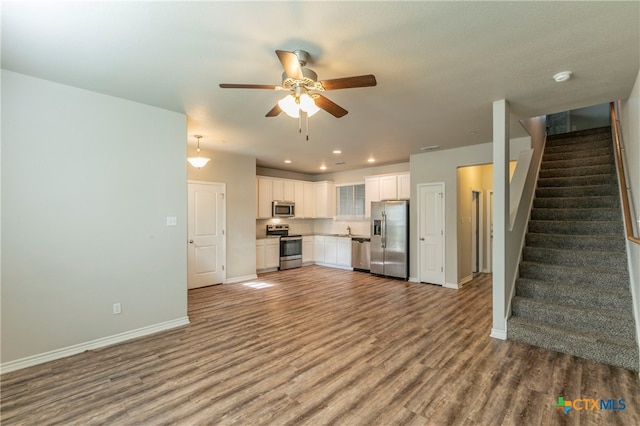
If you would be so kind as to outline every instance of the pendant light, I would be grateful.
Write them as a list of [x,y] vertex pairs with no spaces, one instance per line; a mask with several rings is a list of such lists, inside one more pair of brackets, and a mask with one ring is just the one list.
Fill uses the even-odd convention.
[[189,163],[193,166],[197,168],[201,168],[207,164],[210,160],[210,158],[200,156],[200,139],[203,137],[200,135],[194,135],[195,138],[197,138],[197,150],[196,148],[197,156],[195,157],[188,157],[187,159]]

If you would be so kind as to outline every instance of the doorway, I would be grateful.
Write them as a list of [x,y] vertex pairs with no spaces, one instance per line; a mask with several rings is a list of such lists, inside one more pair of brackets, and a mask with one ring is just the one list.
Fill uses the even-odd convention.
[[472,274],[474,277],[482,272],[482,262],[484,258],[483,253],[483,237],[482,226],[483,220],[482,209],[482,192],[479,190],[472,190],[471,195],[472,199],[471,204],[471,230]]
[[445,278],[444,267],[445,263],[444,206],[444,182],[418,185],[418,240],[419,282],[443,285],[445,284]]
[[225,202],[226,184],[222,183],[196,182],[188,182],[188,261],[187,270],[188,274],[187,281],[189,289],[222,283],[226,280],[225,264],[226,260],[226,206]]

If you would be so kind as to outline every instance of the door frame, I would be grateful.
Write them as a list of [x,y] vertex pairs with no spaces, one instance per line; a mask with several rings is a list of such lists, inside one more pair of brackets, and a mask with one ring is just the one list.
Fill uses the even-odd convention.
[[[226,183],[222,182],[218,182],[194,180],[187,180],[187,196],[189,193],[189,184],[208,185],[221,185],[223,190],[222,216],[222,232],[223,236],[222,243],[222,259],[223,271],[221,284],[225,284],[227,281],[227,250],[226,252],[227,244],[227,236],[226,231],[227,227],[226,218],[227,220]],[[191,212],[187,210],[187,262],[189,262],[189,246],[188,239],[190,239],[188,225]],[[188,285],[189,277],[189,267],[187,263],[187,289],[189,289]],[[187,201],[187,209],[189,208],[189,204]]]
[[[482,190],[471,188],[472,204],[471,214],[472,222],[471,231],[472,245],[472,274],[474,273],[473,269],[477,266],[473,264],[474,256],[474,250],[475,254],[478,270],[475,271],[475,275],[482,273],[484,270],[483,264],[485,259],[484,250],[485,233],[484,220],[484,208],[483,197],[484,193]],[[477,202],[474,202],[474,197],[477,193]],[[475,246],[473,243],[475,240]]]
[[442,198],[441,214],[442,216],[442,281],[441,285],[446,288],[446,235],[446,202],[445,181],[438,181],[436,182],[421,183],[416,185],[417,204],[416,208],[418,227],[418,232],[416,236],[418,268],[418,282],[423,282],[421,259],[422,259],[422,250],[419,237],[422,233],[424,225],[421,220],[421,214],[420,210],[423,201],[421,198],[421,189],[429,186],[433,187],[436,186],[441,188]]
[[487,211],[486,229],[484,231],[486,234],[486,262],[487,260],[485,272],[492,273],[493,242],[493,189],[488,189],[484,192],[486,193],[487,201],[486,211]]

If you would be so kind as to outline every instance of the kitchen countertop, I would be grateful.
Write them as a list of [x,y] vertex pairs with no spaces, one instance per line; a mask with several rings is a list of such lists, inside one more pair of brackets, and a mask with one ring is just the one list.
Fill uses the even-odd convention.
[[[344,234],[317,233],[308,233],[306,234],[300,234],[303,236],[326,236],[330,237],[353,238],[370,238],[369,236],[365,235],[354,234],[350,235]],[[256,239],[263,239],[278,238],[281,236],[273,235],[268,235],[262,234],[256,236]]]

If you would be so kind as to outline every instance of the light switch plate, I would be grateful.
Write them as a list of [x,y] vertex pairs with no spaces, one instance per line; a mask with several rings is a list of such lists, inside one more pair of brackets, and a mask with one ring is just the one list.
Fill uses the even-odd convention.
[[177,224],[177,217],[169,216],[167,217],[166,218],[166,226],[176,226]]

